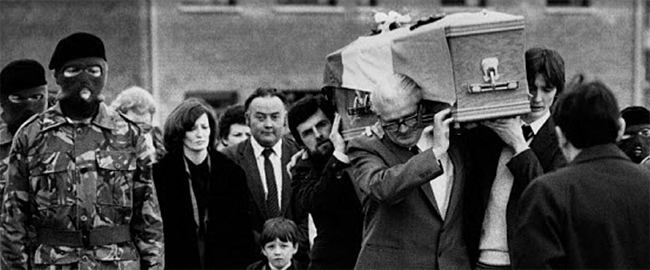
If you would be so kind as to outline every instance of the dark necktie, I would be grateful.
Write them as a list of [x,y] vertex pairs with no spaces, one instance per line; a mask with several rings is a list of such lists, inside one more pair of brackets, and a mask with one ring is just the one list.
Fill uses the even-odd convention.
[[528,141],[534,136],[534,134],[532,128],[531,129],[530,125],[525,124],[522,126],[522,130],[525,140]]
[[280,216],[280,209],[278,201],[277,190],[273,166],[269,158],[269,157],[274,151],[270,148],[265,148],[262,153],[264,156],[264,166],[266,178],[267,189],[268,189],[266,201],[267,208],[268,214],[268,218],[272,218]]

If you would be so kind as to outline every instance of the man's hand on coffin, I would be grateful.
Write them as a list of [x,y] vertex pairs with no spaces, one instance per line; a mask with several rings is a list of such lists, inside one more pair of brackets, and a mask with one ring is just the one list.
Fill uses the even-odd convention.
[[338,113],[335,113],[335,116],[333,124],[331,129],[331,133],[329,134],[329,138],[332,143],[334,147],[334,151],[337,152],[341,152],[339,153],[345,154],[346,143],[340,133],[340,129],[341,117]]
[[446,109],[442,110],[435,114],[434,117],[433,125],[426,127],[423,131],[419,141],[418,142],[418,147],[423,150],[426,149],[431,148],[435,156],[438,157],[447,151],[449,147],[450,125],[453,120],[451,116],[451,108]]
[[515,151],[515,155],[528,149],[528,145],[525,139],[521,128],[523,123],[518,115],[517,117],[502,118],[493,120],[483,121],[482,124],[486,126],[492,130],[510,147]]

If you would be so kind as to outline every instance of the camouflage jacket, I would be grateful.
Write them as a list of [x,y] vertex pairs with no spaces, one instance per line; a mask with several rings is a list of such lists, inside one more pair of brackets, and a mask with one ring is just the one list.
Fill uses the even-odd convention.
[[[8,181],[3,202],[4,208],[1,216],[3,232],[0,240],[3,269],[45,268],[50,269],[162,269],[164,260],[163,227],[158,201],[151,174],[150,152],[137,126],[102,103],[96,116],[86,123],[75,122],[63,116],[58,104],[43,113],[30,119],[15,135],[10,155]],[[63,231],[79,231],[115,228],[122,225],[129,228],[131,241],[114,244],[80,247],[48,245],[39,240],[38,232],[44,229]]]
[[5,121],[0,117],[0,197],[2,196],[6,184],[7,178],[7,174],[6,176],[8,166],[9,156],[9,152],[11,145],[12,139],[13,137],[8,130],[8,127]]

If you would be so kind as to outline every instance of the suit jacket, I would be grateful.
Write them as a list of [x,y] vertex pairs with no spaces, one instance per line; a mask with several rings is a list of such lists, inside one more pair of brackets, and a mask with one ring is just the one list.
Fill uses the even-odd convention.
[[[223,153],[244,169],[246,175],[247,183],[251,196],[251,202],[249,202],[249,206],[252,217],[252,225],[257,241],[262,230],[264,222],[269,218],[265,200],[265,194],[254,153],[251,143],[252,137],[236,145],[230,146],[223,150]],[[294,215],[291,205],[292,190],[291,185],[292,181],[286,169],[286,165],[290,162],[291,158],[299,149],[295,141],[285,136],[282,140],[281,168],[283,177],[282,181],[281,210],[281,216],[292,220],[297,224],[304,239],[300,241],[299,251],[295,258],[298,263],[298,268],[306,268],[309,261],[309,245],[307,237],[307,232],[308,228],[306,215]]]
[[[492,186],[496,176],[496,170],[501,152],[506,145],[493,131],[486,127],[482,126],[468,132],[468,137],[471,147],[473,162],[476,166],[466,185],[466,211],[465,216],[470,254],[473,267],[478,260],[480,240],[484,216],[487,208]],[[506,165],[514,177],[513,183],[506,211],[507,237],[509,246],[511,246],[516,216],[517,205],[522,192],[534,178],[567,165],[566,160],[559,148],[553,121],[549,118],[533,138],[527,150],[513,157]],[[513,249],[508,249],[511,257]]]
[[298,161],[292,170],[294,191],[296,211],[306,211],[312,215],[317,232],[310,255],[311,261],[309,269],[353,269],[360,249],[361,241],[363,216],[361,210],[361,204],[353,186],[349,170],[351,165],[340,162],[336,157],[332,156],[328,159],[318,160],[311,158]]
[[548,268],[611,269],[650,269],[650,171],[632,162],[615,144],[605,144],[584,149],[567,167],[534,180],[522,195],[518,210],[519,217],[515,231],[513,242],[513,265],[515,269],[529,268],[536,269]]
[[432,151],[428,150],[415,155],[410,151],[391,142],[388,136],[375,135],[355,138],[348,143],[348,151],[353,167],[354,181],[364,195],[362,202],[364,218],[364,230],[361,250],[355,268],[364,269],[469,269],[469,262],[463,232],[463,204],[462,193],[466,169],[463,160],[462,152],[458,147],[463,145],[452,140],[448,153],[454,165],[454,177],[446,217],[442,219],[429,181],[444,173]]
[[[205,255],[206,261],[205,267],[209,269],[242,269],[255,260],[253,251],[258,246],[254,243],[248,208],[249,195],[245,180],[244,171],[236,164],[214,149],[210,154],[211,167],[209,183],[208,219],[204,239],[206,247]],[[166,269],[196,269],[201,268],[198,245],[199,238],[190,195],[190,185],[182,153],[169,153],[153,166],[154,181],[157,189],[164,226],[165,237]]]

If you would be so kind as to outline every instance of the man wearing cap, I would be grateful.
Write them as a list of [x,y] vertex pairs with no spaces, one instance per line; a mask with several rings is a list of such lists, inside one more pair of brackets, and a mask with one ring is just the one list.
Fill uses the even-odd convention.
[[26,122],[15,135],[10,155],[8,181],[3,202],[1,252],[3,269],[163,269],[164,256],[162,220],[151,173],[150,150],[136,124],[106,106],[102,101],[101,92],[106,82],[107,65],[103,41],[92,34],[76,33],[60,40],[48,65],[61,88],[57,98],[59,103]]
[[9,152],[13,136],[18,128],[28,119],[34,115],[42,112],[46,109],[47,93],[47,83],[45,77],[45,71],[41,64],[36,61],[28,59],[22,59],[10,63],[0,71],[0,107],[2,107],[2,112],[0,115],[0,194],[2,194],[7,180],[6,175],[9,158]]
[[621,110],[621,117],[625,120],[626,124],[625,132],[618,144],[618,145],[633,162],[637,163],[641,163],[650,156],[650,111],[644,107],[638,106],[631,106]]

